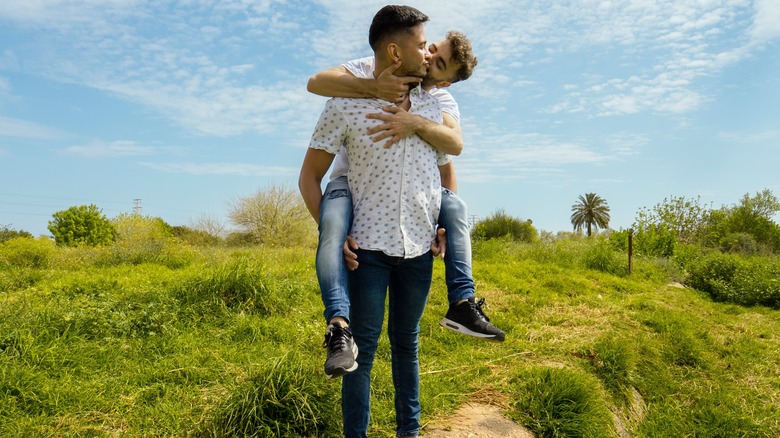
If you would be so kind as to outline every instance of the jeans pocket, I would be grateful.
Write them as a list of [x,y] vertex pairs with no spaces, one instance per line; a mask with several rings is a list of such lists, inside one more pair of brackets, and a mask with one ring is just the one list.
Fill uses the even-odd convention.
[[350,195],[348,190],[346,189],[335,189],[327,193],[327,199],[335,199],[344,197],[348,197]]

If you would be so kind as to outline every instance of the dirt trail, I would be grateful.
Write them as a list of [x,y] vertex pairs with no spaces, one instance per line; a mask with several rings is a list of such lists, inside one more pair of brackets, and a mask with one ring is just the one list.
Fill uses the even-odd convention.
[[534,438],[534,434],[529,430],[517,424],[502,414],[501,409],[495,406],[477,403],[471,403],[463,406],[452,416],[426,425],[421,432],[421,437],[430,438]]

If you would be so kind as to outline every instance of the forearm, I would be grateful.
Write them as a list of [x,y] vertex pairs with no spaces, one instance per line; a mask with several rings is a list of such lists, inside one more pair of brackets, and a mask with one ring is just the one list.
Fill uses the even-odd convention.
[[311,178],[307,178],[299,177],[299,189],[304,200],[306,206],[311,215],[317,223],[319,223],[320,211],[320,204],[322,199],[321,182]]
[[322,198],[322,194],[321,183],[333,159],[333,155],[320,150],[308,148],[299,176],[298,185],[305,204],[311,215],[317,223],[319,223],[320,213],[320,205]]
[[418,116],[419,120],[416,126],[415,132],[424,140],[440,151],[455,156],[459,155],[462,151],[463,147],[462,137],[459,129],[455,129],[449,126],[433,122]]
[[340,66],[331,68],[320,72],[310,77],[307,86],[307,90],[311,93],[327,97],[367,98],[376,96],[376,81],[372,79],[359,78],[349,73],[345,68]]
[[457,184],[456,175],[454,170],[454,166],[452,160],[449,163],[439,166],[441,181],[441,186],[448,189],[454,193],[457,193]]

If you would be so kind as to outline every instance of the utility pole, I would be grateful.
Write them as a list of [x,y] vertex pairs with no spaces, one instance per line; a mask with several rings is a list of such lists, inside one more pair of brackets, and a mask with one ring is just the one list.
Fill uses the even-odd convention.
[[141,201],[141,199],[139,198],[135,198],[134,201],[133,214],[140,215],[142,210]]

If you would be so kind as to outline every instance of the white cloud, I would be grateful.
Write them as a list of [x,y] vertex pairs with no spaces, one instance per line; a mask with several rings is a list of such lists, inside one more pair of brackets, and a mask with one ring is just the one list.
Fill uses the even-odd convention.
[[716,138],[722,141],[726,142],[743,144],[750,143],[764,143],[773,142],[777,143],[780,142],[780,131],[774,130],[767,130],[769,131],[751,132],[719,132],[716,134]]
[[154,148],[140,145],[132,141],[115,141],[111,142],[95,141],[85,145],[76,145],[65,148],[65,152],[70,154],[83,156],[89,158],[108,157],[153,155],[155,152]]
[[12,137],[33,139],[48,140],[60,138],[68,134],[58,129],[25,120],[0,116],[0,137]]
[[[3,64],[22,66],[30,73],[104,90],[148,108],[188,130],[207,135],[227,136],[251,133],[264,135],[293,133],[299,144],[313,126],[322,103],[305,92],[305,78],[317,69],[371,53],[367,43],[368,26],[374,14],[386,1],[322,0],[313,4],[235,0],[219,2],[187,1],[160,12],[158,4],[134,0],[31,0],[0,3],[0,17],[27,28],[43,27],[58,30],[43,37],[31,32],[32,53],[5,52]],[[532,88],[534,100],[546,99],[546,111],[608,116],[646,112],[686,113],[702,107],[711,92],[699,84],[724,66],[744,58],[751,5],[747,0],[694,2],[666,0],[540,2],[499,0],[488,3],[463,0],[411,2],[432,17],[426,29],[431,41],[451,29],[460,29],[472,38],[480,63],[472,79],[456,86],[463,96],[492,100],[507,99],[515,90]],[[777,35],[777,1],[756,0],[753,35],[764,39]],[[615,58],[622,60],[620,68],[602,69]]]
[[241,163],[209,163],[205,164],[195,163],[140,163],[146,167],[168,173],[183,173],[195,175],[227,175],[257,177],[260,176],[264,177],[271,176],[289,177],[297,175],[300,169],[296,167],[274,166],[266,166]]
[[753,26],[751,30],[752,35],[756,40],[763,41],[780,37],[780,3],[776,0],[755,0],[755,12]]
[[[472,146],[465,148],[463,154],[455,160],[459,180],[470,182],[483,182],[506,179],[549,178],[559,179],[567,178],[569,165],[597,165],[616,159],[614,149],[602,152],[581,143],[562,141],[552,136],[536,133],[511,133],[503,135],[492,135],[495,129],[487,128],[483,130],[471,126],[466,129],[469,134],[465,140]],[[472,136],[480,141],[469,141]]]

